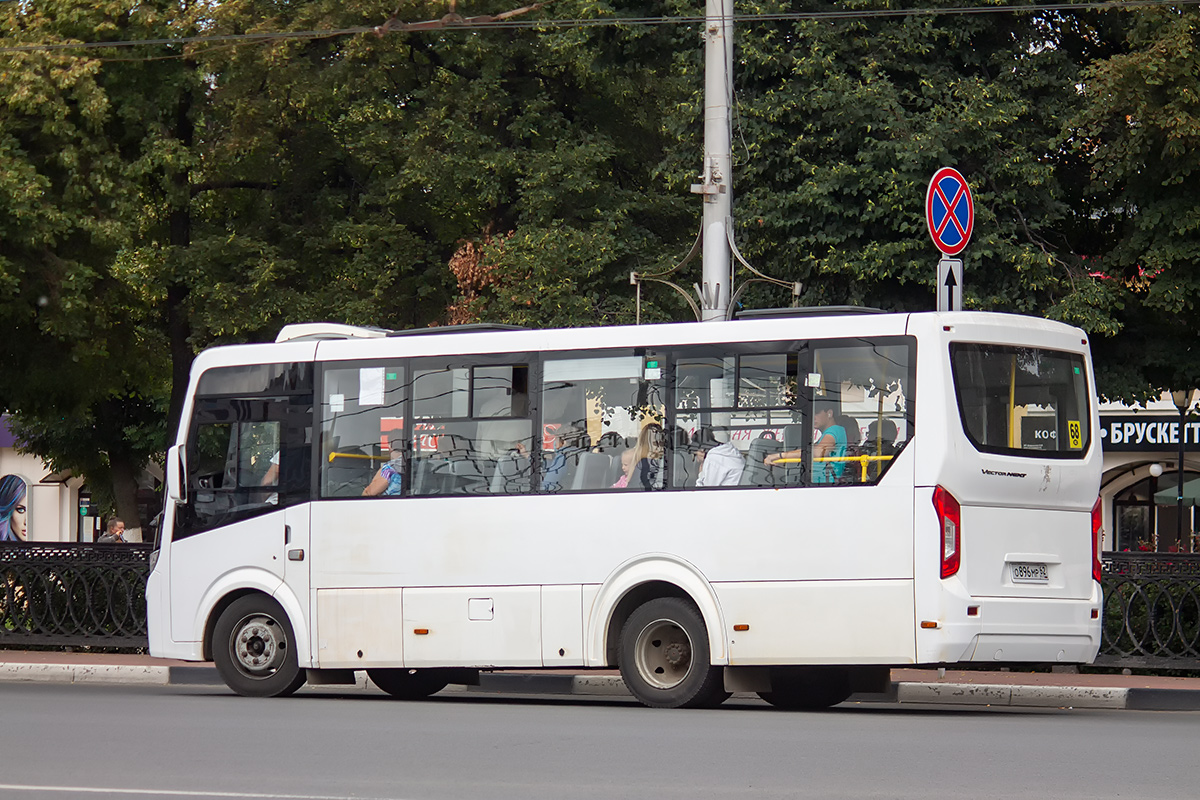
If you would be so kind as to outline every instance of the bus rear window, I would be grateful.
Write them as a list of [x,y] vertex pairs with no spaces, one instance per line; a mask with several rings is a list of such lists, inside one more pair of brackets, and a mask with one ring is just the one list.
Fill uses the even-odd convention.
[[1052,458],[1083,458],[1090,444],[1090,404],[1084,355],[1034,348],[984,344],[952,343],[950,349],[955,390],[963,428],[976,449],[984,452]]

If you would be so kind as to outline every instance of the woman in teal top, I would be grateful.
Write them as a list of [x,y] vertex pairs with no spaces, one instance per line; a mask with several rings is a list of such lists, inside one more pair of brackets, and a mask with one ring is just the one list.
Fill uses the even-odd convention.
[[[843,426],[836,424],[835,417],[835,404],[829,401],[821,401],[814,406],[814,427],[822,434],[812,448],[812,458],[811,479],[813,484],[826,484],[835,483],[844,471],[846,462],[842,461],[826,461],[820,459],[845,457],[847,447],[847,432]],[[795,459],[802,458],[802,451],[796,450],[768,455],[763,462],[769,466],[781,459]]]
[[846,456],[847,444],[847,433],[844,427],[836,423],[835,410],[833,403],[817,404],[814,414],[814,425],[822,434],[813,447],[812,483],[835,483],[841,477],[847,462],[841,461],[820,461],[821,458],[840,458]]

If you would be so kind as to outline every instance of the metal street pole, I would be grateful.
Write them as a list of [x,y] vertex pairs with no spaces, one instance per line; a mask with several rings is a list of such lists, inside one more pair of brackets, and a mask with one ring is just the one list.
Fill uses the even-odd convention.
[[1177,502],[1177,537],[1179,552],[1191,552],[1190,535],[1185,542],[1184,533],[1183,501],[1184,497],[1184,469],[1186,434],[1186,416],[1193,392],[1192,389],[1172,391],[1172,399],[1179,412],[1179,436]]
[[702,321],[719,321],[726,319],[732,291],[731,253],[727,233],[732,204],[731,155],[731,125],[733,50],[733,0],[706,0],[705,40],[704,161],[702,183],[692,187],[692,191],[703,195],[702,283],[699,288]]

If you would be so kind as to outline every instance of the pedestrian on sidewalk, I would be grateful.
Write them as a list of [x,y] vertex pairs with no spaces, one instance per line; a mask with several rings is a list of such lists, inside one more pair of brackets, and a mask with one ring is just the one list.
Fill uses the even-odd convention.
[[106,532],[99,537],[97,541],[100,543],[127,543],[124,536],[125,526],[124,521],[119,518],[114,516],[107,521]]

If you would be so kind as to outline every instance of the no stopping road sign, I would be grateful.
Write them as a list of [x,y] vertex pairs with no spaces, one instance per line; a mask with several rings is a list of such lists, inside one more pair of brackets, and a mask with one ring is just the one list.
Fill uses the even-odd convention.
[[969,187],[961,174],[953,168],[945,167],[937,171],[931,180],[927,191],[926,204],[926,217],[929,230],[935,244],[944,255],[949,256],[957,255],[966,247],[973,229],[973,203]]

